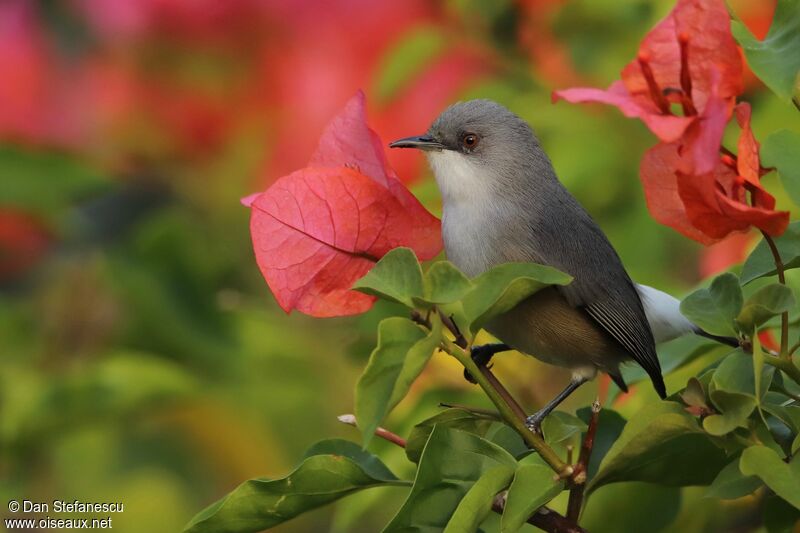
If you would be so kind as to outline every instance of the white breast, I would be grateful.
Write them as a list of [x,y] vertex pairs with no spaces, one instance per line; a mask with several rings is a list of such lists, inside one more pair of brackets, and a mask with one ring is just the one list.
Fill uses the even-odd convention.
[[488,240],[492,238],[493,218],[497,216],[498,205],[490,205],[489,201],[492,197],[485,174],[479,166],[471,162],[468,156],[451,150],[444,150],[436,152],[428,152],[427,156],[442,195],[443,203],[442,232],[447,258],[466,274],[472,278],[498,263],[497,258],[492,255]]

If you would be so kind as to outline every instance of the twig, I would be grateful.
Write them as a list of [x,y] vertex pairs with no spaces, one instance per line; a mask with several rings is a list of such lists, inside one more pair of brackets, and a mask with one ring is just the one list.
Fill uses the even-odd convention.
[[524,410],[520,405],[513,397],[510,393],[502,384],[488,367],[483,366],[479,369],[493,388],[495,388],[502,398],[507,402],[517,418],[524,422],[526,418],[526,414]]
[[[496,407],[505,421],[521,436],[528,447],[536,450],[545,462],[562,478],[567,478],[573,475],[573,468],[560,459],[553,449],[546,443],[542,437],[528,429],[524,422],[524,412],[513,399],[505,388],[500,384],[489,370],[484,367],[479,368],[477,364],[473,361],[467,347],[467,342],[451,319],[440,311],[439,315],[444,325],[456,338],[454,342],[446,338],[442,340],[441,348],[458,360],[475,379]],[[516,404],[516,408],[511,406]]]
[[586,434],[583,440],[577,464],[574,466],[575,471],[573,478],[574,484],[570,490],[566,518],[577,523],[580,516],[586,484],[586,480],[590,458],[594,443],[601,406],[598,398],[593,403],[591,409],[591,415]]
[[458,327],[452,319],[452,318],[439,310],[439,315],[441,319],[443,324],[454,336],[454,343],[459,347],[463,349],[467,349],[468,343],[466,339],[463,335]]
[[[405,448],[407,443],[405,439],[394,433],[382,427],[378,427],[373,434],[402,448]],[[357,425],[356,417],[352,414],[344,414],[337,417],[338,420],[342,423],[356,427]]]
[[[782,285],[786,285],[784,266],[780,254],[774,241],[771,236],[762,230],[762,234],[769,247],[773,257],[779,281]],[[781,347],[780,352],[782,357],[789,358],[788,334],[789,336],[789,315],[787,310],[781,314]]]
[[[484,377],[510,407],[517,417],[523,421],[527,418],[524,410],[520,405],[494,375],[489,368],[484,365],[479,368]],[[454,343],[463,350],[468,350],[468,343],[458,327],[452,319],[440,311],[439,314],[445,327],[454,335]]]
[[[581,528],[578,524],[564,516],[546,507],[542,507],[529,517],[527,522],[532,525],[550,533],[588,533],[585,529]],[[503,513],[505,506],[505,498],[501,496],[497,496],[493,503],[492,510],[500,514]]]

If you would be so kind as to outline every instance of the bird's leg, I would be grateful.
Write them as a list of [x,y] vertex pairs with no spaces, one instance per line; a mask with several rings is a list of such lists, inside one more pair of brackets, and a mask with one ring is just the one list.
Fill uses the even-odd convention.
[[[477,346],[473,346],[471,349],[471,357],[478,367],[486,366],[495,354],[501,352],[511,350],[511,347],[503,343],[494,343]],[[473,384],[477,383],[471,374],[465,369],[464,372],[464,376],[466,380]]]
[[537,433],[541,433],[541,423],[553,410],[579,387],[588,381],[588,378],[581,376],[573,376],[569,384],[554,398],[538,411],[526,419],[526,424],[528,428]]

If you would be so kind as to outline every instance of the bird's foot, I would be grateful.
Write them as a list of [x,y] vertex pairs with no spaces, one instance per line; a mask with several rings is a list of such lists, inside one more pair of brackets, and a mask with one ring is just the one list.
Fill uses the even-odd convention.
[[525,423],[529,430],[542,436],[541,425],[544,419],[548,413],[540,411],[531,415],[526,418]]
[[[500,352],[509,350],[510,346],[500,343],[475,346],[472,346],[470,354],[472,359],[478,367],[484,367],[488,365],[494,355]],[[464,374],[465,379],[471,383],[476,384],[477,382],[471,374],[465,369]]]

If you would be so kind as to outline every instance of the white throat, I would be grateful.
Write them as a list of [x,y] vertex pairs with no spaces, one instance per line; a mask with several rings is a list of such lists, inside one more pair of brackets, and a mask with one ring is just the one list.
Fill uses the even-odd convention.
[[486,177],[479,166],[472,162],[467,155],[451,150],[425,152],[442,195],[443,200],[446,207],[450,204],[477,203],[489,192]]
[[493,239],[493,232],[497,227],[498,209],[501,205],[496,201],[492,202],[494,195],[484,169],[469,160],[469,156],[450,150],[443,150],[426,154],[441,193],[443,202],[442,232],[447,258],[469,276],[475,276],[497,263],[499,259],[489,252],[494,248],[486,245],[486,239]]

